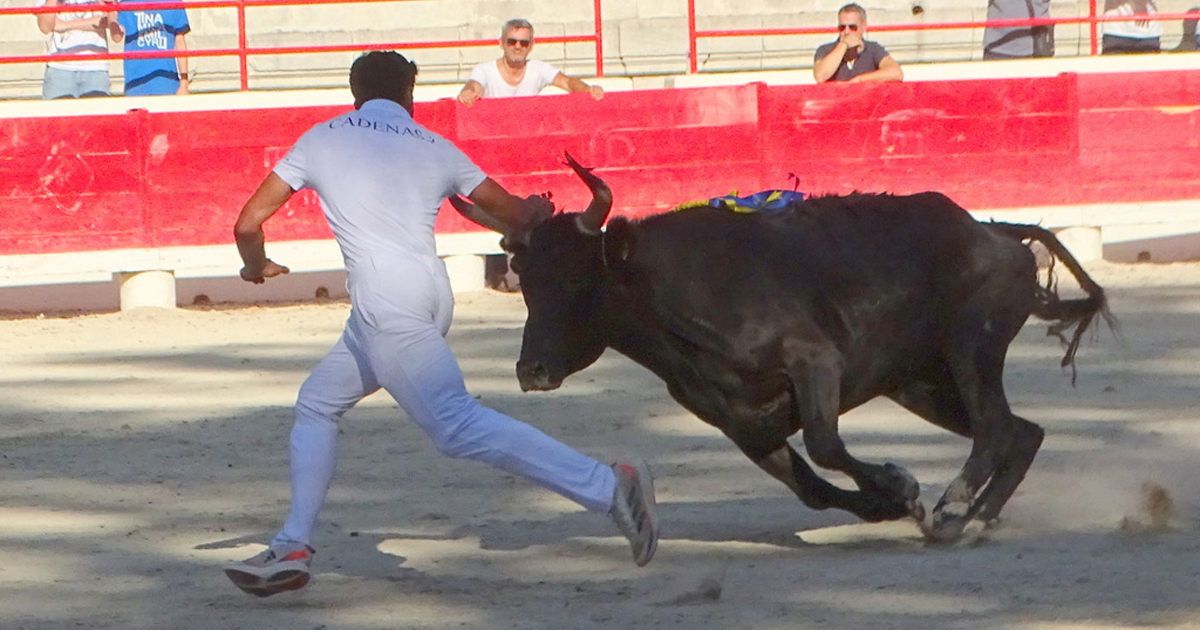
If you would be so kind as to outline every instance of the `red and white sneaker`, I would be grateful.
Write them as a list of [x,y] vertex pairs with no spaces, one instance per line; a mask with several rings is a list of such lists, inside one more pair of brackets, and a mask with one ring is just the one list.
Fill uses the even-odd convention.
[[265,597],[285,591],[302,589],[311,579],[310,567],[315,550],[308,545],[293,543],[291,544],[275,545],[248,559],[228,565],[225,570],[227,577],[239,588],[245,592],[260,597]]
[[629,541],[635,562],[640,568],[650,562],[656,550],[659,533],[659,529],[653,481],[649,467],[643,459],[635,456],[623,461],[619,461],[612,466],[617,480],[610,516]]

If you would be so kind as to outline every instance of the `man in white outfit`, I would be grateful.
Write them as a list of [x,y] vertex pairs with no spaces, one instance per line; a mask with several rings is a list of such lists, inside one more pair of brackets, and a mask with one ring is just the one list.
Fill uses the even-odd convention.
[[546,63],[528,58],[534,45],[532,24],[525,19],[511,19],[502,28],[500,43],[503,54],[499,59],[479,64],[473,68],[468,80],[458,96],[458,100],[470,107],[480,98],[493,98],[537,95],[549,84],[571,93],[586,91],[596,100],[603,98],[604,90],[600,85],[590,85],[577,78],[569,77]]
[[240,589],[260,597],[304,587],[309,581],[313,548],[311,538],[334,471],[339,420],[358,401],[381,388],[386,390],[429,436],[442,454],[479,460],[553,490],[592,511],[609,514],[628,539],[639,567],[650,561],[657,544],[657,521],[651,475],[641,458],[608,465],[581,454],[533,428],[479,404],[466,390],[460,369],[444,337],[451,323],[453,299],[445,266],[436,254],[433,226],[440,205],[449,195],[464,195],[501,223],[519,226],[552,209],[543,197],[516,198],[487,176],[451,143],[417,124],[412,117],[416,65],[395,52],[374,51],[355,60],[349,76],[356,110],[316,125],[302,136],[242,208],[234,230],[246,282],[258,283],[289,271],[266,257],[262,226],[298,189],[314,188],[345,259],[352,310],[341,338],[315,368],[300,389],[290,441],[292,502],[287,522],[262,553],[226,568],[226,574]]

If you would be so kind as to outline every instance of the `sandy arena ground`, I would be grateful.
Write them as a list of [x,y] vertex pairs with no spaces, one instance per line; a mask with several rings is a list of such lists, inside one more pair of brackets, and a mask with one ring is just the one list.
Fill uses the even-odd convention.
[[[286,441],[293,398],[307,371],[336,339],[349,307],[342,303],[263,308],[162,311],[0,321],[0,628],[7,630],[140,629],[354,630],[412,628],[634,628],[1114,630],[1120,628],[1200,628],[1200,417],[1200,264],[1126,266],[1091,264],[1122,324],[1123,340],[1104,330],[1080,350],[1078,387],[1057,364],[1063,350],[1031,321],[1010,352],[1008,386],[1014,410],[1046,427],[1048,437],[1034,468],[1004,513],[1004,525],[952,546],[926,546],[911,523],[864,527],[846,513],[811,511],[740,455],[730,442],[679,408],[654,376],[613,352],[553,393],[521,394],[513,373],[524,316],[521,297],[490,292],[460,296],[451,340],[472,390],[484,403],[516,416],[594,456],[638,450],[655,466],[664,538],[652,565],[635,568],[624,541],[606,519],[484,465],[441,458],[387,397],[379,394],[349,413],[344,423],[340,466],[320,528],[315,582],[304,592],[259,599],[242,594],[224,579],[222,564],[254,554],[278,527],[286,509]],[[929,506],[966,457],[969,444],[878,401],[843,418],[843,435],[859,457],[900,463],[919,477]],[[1174,506],[1147,510],[1141,488],[1148,482],[1166,490]]]

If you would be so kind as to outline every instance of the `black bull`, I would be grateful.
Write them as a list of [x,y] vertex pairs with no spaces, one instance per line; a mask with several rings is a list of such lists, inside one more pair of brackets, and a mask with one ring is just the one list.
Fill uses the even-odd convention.
[[[585,212],[544,216],[522,228],[501,227],[529,312],[517,372],[523,390],[551,390],[611,347],[660,376],[678,403],[729,437],[759,467],[788,486],[809,508],[844,508],[869,522],[913,516],[931,539],[955,539],[972,518],[992,522],[1021,482],[1043,439],[1043,429],[1011,412],[1002,383],[1008,345],[1031,314],[1051,322],[1051,330],[1068,344],[1062,366],[1071,366],[1082,334],[1098,315],[1109,318],[1103,291],[1051,233],[1036,226],[979,222],[942,194],[828,196],[811,199],[782,216],[747,215],[707,208],[676,211],[632,221],[617,216],[601,231],[611,206],[611,192],[600,179],[568,157],[568,162],[592,189],[595,199]],[[898,465],[866,463],[850,455],[838,434],[838,415],[882,395],[938,426],[973,440],[969,458],[936,505],[927,525],[916,479]],[[1052,281],[1039,285],[1037,262],[1026,241],[1040,243],[1067,267],[1087,297],[1061,300]],[[850,491],[825,481],[786,440],[799,431],[813,464],[850,475],[858,489]],[[469,217],[477,208],[455,201]]]

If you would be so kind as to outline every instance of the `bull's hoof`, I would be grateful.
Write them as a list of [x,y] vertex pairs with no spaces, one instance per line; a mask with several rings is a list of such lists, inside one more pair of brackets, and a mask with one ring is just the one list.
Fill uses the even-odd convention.
[[967,524],[967,520],[964,515],[951,513],[935,508],[931,525],[922,528],[923,532],[928,540],[935,543],[949,543],[957,541],[962,535]]
[[922,502],[918,500],[908,501],[906,505],[908,509],[908,515],[918,522],[919,524],[924,522],[926,513],[925,508]]
[[885,463],[884,468],[889,479],[889,486],[908,502],[915,502],[919,498],[920,490],[920,485],[912,474],[902,467],[891,463]]
[[919,521],[924,519],[925,510],[919,499],[920,487],[915,478],[902,467],[888,463],[882,467],[882,471],[873,476],[861,489],[868,500],[868,506],[858,515],[866,521],[876,522],[913,517]]

